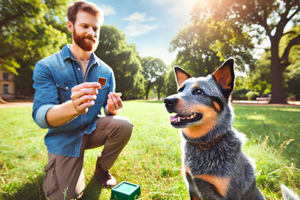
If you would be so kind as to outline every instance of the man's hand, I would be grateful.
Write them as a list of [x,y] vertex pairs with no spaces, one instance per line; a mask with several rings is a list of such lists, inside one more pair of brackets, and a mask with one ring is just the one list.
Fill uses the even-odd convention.
[[108,95],[109,99],[107,101],[107,108],[106,112],[109,114],[115,115],[118,114],[119,110],[123,107],[123,104],[121,98],[119,98],[123,95],[120,93],[111,93]]
[[72,91],[71,97],[74,108],[78,115],[85,114],[88,112],[88,108],[94,105],[94,100],[98,97],[96,96],[98,93],[98,89],[101,88],[101,84],[96,82],[87,82],[80,84],[72,88],[71,93]]

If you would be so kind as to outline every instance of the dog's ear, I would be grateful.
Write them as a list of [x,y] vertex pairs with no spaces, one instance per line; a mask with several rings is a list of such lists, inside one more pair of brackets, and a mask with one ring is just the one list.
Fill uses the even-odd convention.
[[176,78],[178,88],[181,87],[182,83],[187,79],[192,77],[192,76],[181,68],[177,66],[174,66],[174,70]]
[[217,83],[221,88],[223,94],[226,99],[229,99],[229,97],[234,88],[235,77],[234,70],[234,60],[235,59],[231,58],[226,61],[212,74],[215,79]]

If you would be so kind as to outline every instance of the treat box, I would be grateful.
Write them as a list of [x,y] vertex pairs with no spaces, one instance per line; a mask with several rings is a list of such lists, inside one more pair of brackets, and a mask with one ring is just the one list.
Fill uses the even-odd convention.
[[124,181],[122,182],[111,190],[111,200],[133,200],[138,199],[141,194],[140,186],[135,184]]

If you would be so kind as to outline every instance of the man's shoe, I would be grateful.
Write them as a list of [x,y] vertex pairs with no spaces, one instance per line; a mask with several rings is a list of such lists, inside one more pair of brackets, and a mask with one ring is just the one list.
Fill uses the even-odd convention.
[[100,165],[96,164],[96,173],[101,183],[102,187],[110,189],[111,188],[117,185],[117,180],[113,177],[115,176],[111,175],[109,171],[104,171]]

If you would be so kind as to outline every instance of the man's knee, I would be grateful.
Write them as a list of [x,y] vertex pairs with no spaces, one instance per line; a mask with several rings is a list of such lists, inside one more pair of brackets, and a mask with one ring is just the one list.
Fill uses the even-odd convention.
[[132,134],[133,125],[127,118],[123,117],[119,117],[117,118],[115,123],[117,124],[121,137],[125,140],[129,140]]

